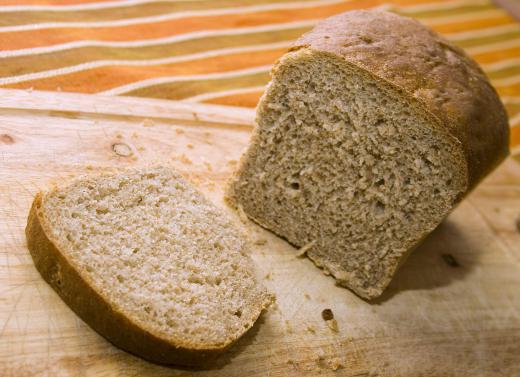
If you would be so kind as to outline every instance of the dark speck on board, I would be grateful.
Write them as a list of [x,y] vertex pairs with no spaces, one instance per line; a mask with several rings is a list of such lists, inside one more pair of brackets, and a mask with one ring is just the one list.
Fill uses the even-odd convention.
[[453,255],[449,254],[442,254],[442,258],[446,264],[450,266],[451,267],[456,268],[460,267],[460,265]]
[[334,317],[334,315],[331,309],[327,308],[328,309],[324,309],[321,314],[323,319],[323,320],[328,321],[333,319]]

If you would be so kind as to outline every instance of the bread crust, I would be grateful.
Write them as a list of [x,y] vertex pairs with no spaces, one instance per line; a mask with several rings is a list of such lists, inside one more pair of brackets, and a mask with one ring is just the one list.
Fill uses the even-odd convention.
[[359,10],[343,13],[327,19],[302,36],[295,43],[292,49],[307,48],[315,51],[329,53],[365,70],[374,76],[398,89],[410,102],[418,102],[433,115],[446,130],[461,143],[467,167],[468,185],[466,192],[470,191],[481,180],[509,154],[509,126],[506,112],[496,92],[480,68],[465,52],[417,21],[388,12]]
[[161,364],[172,364],[192,366],[205,366],[211,363],[217,355],[229,348],[238,338],[227,344],[217,348],[196,349],[175,344],[171,341],[159,337],[142,328],[125,315],[112,306],[105,298],[94,289],[85,276],[81,274],[60,250],[49,236],[49,227],[41,213],[42,194],[37,194],[30,210],[26,232],[28,246],[36,268],[44,279],[73,311],[98,333],[115,345],[131,353],[153,362]]

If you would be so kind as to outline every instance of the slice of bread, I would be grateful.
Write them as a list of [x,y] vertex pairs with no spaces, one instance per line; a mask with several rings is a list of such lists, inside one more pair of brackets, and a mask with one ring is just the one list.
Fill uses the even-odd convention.
[[262,311],[272,302],[273,298],[256,280],[248,242],[223,212],[210,203],[172,169],[163,167],[126,171],[118,174],[81,178],[67,186],[37,195],[30,212],[26,233],[29,248],[36,267],[42,276],[61,297],[87,324],[120,348],[154,362],[168,364],[201,365],[228,347],[252,327]]
[[272,80],[257,108],[257,126],[227,193],[229,202],[235,206],[240,205],[249,217],[299,247],[311,245],[307,254],[316,264],[332,274],[340,283],[368,300],[381,294],[404,259],[428,233],[432,231],[462,198],[508,154],[508,125],[506,113],[496,93],[478,66],[464,52],[416,21],[390,13],[375,11],[352,11],[330,18],[299,39],[291,50],[279,60],[272,72]]

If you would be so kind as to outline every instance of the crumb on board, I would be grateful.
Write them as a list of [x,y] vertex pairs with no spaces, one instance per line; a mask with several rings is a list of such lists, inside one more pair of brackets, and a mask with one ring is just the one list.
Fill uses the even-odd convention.
[[314,326],[312,325],[308,325],[307,327],[307,331],[314,334],[315,332],[316,334],[316,330]]
[[328,367],[334,371],[335,371],[344,367],[344,365],[340,359],[336,357],[330,358],[327,362]]
[[333,332],[338,333],[339,331],[339,329],[338,324],[336,319],[330,319],[325,321],[327,325]]
[[131,158],[132,161],[137,161],[138,160],[137,156],[133,155]]
[[123,135],[121,133],[117,133],[116,136],[116,138],[121,139],[123,138]]
[[238,162],[238,161],[234,159],[231,159],[227,161],[227,164],[232,165],[232,166],[237,164]]
[[142,123],[143,126],[146,127],[151,127],[155,126],[155,122],[153,120],[146,118],[145,118]]
[[87,164],[89,165],[86,165],[86,170],[92,171],[94,169],[92,165],[91,164]]
[[313,247],[316,242],[316,240],[313,240],[305,245],[299,249],[298,248],[297,254],[296,256],[300,258],[305,256],[308,250],[309,250]]
[[267,273],[264,277],[264,279],[269,280],[273,279],[272,278],[272,274],[271,273]]
[[192,164],[192,161],[184,154],[181,155],[175,156],[172,156],[172,159],[180,161],[181,163],[188,164]]
[[181,135],[179,134],[184,134],[185,132],[184,130],[180,128],[176,128],[175,130],[176,134]]
[[187,148],[192,149],[194,148],[194,145],[192,143],[188,143],[187,146]]
[[323,320],[328,321],[334,319],[334,315],[331,309],[329,308],[325,308],[327,309],[322,310],[321,315],[323,319]]
[[287,359],[286,363],[290,365],[295,365],[295,361],[293,359],[289,358],[290,359]]
[[305,299],[310,300],[311,298],[311,297],[308,293],[304,293],[304,295]]
[[255,245],[260,245],[258,246],[265,245],[267,243],[267,239],[263,238],[257,238],[254,242]]

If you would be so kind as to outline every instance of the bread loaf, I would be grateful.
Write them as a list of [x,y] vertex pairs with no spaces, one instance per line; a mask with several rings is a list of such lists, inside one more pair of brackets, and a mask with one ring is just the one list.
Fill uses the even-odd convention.
[[425,236],[432,231],[465,195],[508,154],[508,124],[505,111],[495,91],[480,68],[461,50],[415,20],[382,11],[352,11],[329,18],[301,37],[273,68],[271,81],[257,108],[257,124],[248,147],[228,188],[228,201],[235,206],[240,205],[249,217],[299,247],[311,245],[306,255],[317,265],[333,275],[339,284],[348,287],[362,297],[369,299],[379,296],[387,286],[398,267]]
[[111,175],[82,178],[67,186],[38,194],[31,209],[26,230],[28,245],[36,267],[42,276],[69,306],[90,326],[117,346],[151,361],[168,364],[201,365],[211,361],[212,357],[226,349],[249,329],[273,298],[255,279],[249,245],[228,218],[170,168],[145,168]]

